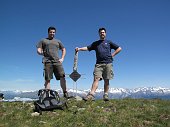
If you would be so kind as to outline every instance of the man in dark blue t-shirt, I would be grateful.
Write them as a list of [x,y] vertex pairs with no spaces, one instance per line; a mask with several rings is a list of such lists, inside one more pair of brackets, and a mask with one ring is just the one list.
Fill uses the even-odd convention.
[[[94,70],[94,80],[92,85],[91,90],[86,97],[82,98],[86,101],[89,100],[94,100],[94,94],[98,86],[99,81],[103,79],[104,79],[104,92],[103,99],[104,101],[108,101],[109,100],[108,96],[109,84],[109,80],[113,78],[113,67],[112,63],[113,61],[113,57],[121,51],[121,47],[111,41],[106,39],[106,29],[104,28],[100,28],[98,32],[99,32],[100,40],[94,42],[90,45],[86,47],[78,48],[78,46],[75,50],[78,52],[79,51],[88,51],[95,50],[96,54],[96,62]],[[114,51],[112,54],[111,49],[114,49]]]

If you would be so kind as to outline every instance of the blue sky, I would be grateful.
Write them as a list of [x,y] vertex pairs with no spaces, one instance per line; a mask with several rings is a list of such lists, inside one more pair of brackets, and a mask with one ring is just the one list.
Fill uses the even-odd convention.
[[[110,81],[110,87],[121,88],[133,88],[147,86],[153,86],[170,87],[170,17],[170,0],[122,0],[71,0],[29,0],[25,1],[21,0],[0,0],[0,23],[1,51],[0,56],[1,60],[0,65],[0,90],[37,90],[43,88],[44,80],[42,73],[43,71],[42,57],[36,54],[36,43],[47,36],[47,28],[54,25],[57,29],[56,38],[61,40],[66,48],[67,52],[63,65],[67,74],[70,74],[73,70],[74,48],[86,46],[99,39],[98,32],[98,28],[103,27],[107,28],[107,39],[111,40],[121,46],[122,50],[115,58],[113,63],[115,75],[114,79]],[[78,67],[78,72],[85,75],[77,81],[78,89],[90,89],[93,79],[93,72],[95,60],[95,51],[87,52],[79,52]],[[51,82],[51,89],[60,89],[59,81],[53,79]],[[73,81],[66,77],[68,89],[73,87]],[[102,80],[99,84],[99,88],[103,88],[103,83]]]

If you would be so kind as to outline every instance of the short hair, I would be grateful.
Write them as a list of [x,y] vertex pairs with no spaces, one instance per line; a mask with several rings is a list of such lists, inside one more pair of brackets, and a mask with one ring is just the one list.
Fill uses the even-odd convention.
[[56,28],[52,26],[51,25],[48,29],[48,34],[50,30],[55,30],[56,32]]
[[100,34],[100,31],[104,30],[106,33],[106,30],[103,26],[101,29],[100,27],[98,31]]

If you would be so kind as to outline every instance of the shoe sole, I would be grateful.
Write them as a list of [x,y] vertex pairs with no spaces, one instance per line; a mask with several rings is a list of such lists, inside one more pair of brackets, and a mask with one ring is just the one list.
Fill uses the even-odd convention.
[[109,101],[109,99],[105,98],[102,99],[105,101]]
[[102,99],[105,101],[109,101],[109,99]]
[[85,101],[95,101],[95,99],[89,99],[81,98]]

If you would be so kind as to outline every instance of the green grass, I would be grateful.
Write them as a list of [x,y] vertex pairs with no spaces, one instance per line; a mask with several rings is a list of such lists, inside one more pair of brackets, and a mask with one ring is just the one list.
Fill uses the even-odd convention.
[[38,116],[32,116],[33,111],[34,107],[33,102],[28,102],[24,103],[20,102],[0,102],[0,127],[170,127],[170,100],[150,99],[151,100],[141,99],[129,99],[128,98],[119,100],[114,99],[107,102],[102,101],[104,100],[99,100],[92,102],[77,101],[73,99],[68,101],[68,106],[69,106],[68,110],[63,110],[45,111],[42,115]]

